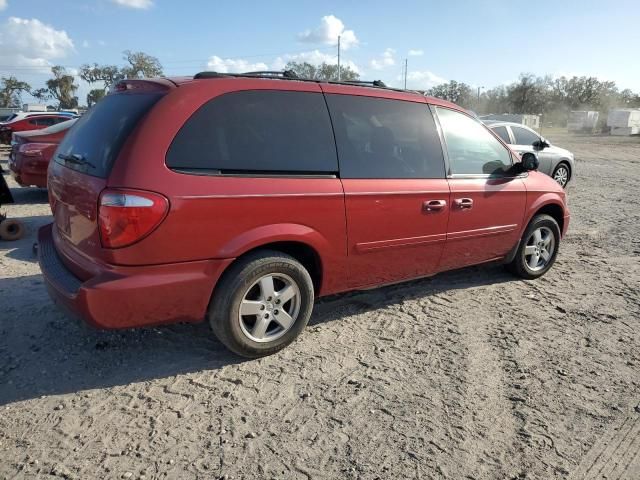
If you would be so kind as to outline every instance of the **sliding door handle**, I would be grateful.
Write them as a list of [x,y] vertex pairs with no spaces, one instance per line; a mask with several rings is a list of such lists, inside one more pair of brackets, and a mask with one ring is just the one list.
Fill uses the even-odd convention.
[[455,206],[460,209],[471,209],[473,206],[473,199],[469,198],[458,198],[460,199],[455,199],[454,202]]

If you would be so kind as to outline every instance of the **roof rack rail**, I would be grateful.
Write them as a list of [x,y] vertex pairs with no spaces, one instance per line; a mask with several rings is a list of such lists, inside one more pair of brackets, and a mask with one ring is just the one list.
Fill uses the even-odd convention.
[[296,79],[301,78],[292,70],[284,70],[280,71],[254,71],[242,73],[242,75],[246,75],[265,76],[272,77],[270,76],[287,78]]
[[343,80],[345,81],[329,82],[332,83],[348,84],[363,85],[369,85],[382,88],[390,88],[381,80],[366,81],[356,80]]
[[340,81],[313,79],[298,76],[293,70],[285,70],[281,71],[255,71],[243,73],[222,73],[211,71],[200,72],[194,75],[193,79],[222,78],[236,77],[241,78],[265,78],[274,79],[293,80],[320,83],[326,83],[342,85],[363,86],[368,86],[401,92],[416,93],[415,91],[395,88],[387,86],[382,80],[365,81],[359,80],[348,80]]

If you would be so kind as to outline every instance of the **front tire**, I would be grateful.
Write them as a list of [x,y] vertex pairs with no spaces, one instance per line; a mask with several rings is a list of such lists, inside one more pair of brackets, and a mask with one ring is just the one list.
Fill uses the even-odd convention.
[[565,189],[571,177],[571,170],[568,164],[564,162],[560,162],[555,169],[552,176],[556,182]]
[[512,273],[526,279],[535,279],[540,277],[546,273],[553,265],[557,256],[561,237],[559,225],[554,218],[545,214],[541,214],[536,216],[532,219],[524,233],[514,259],[506,266]]
[[243,257],[233,264],[223,276],[216,288],[209,307],[208,316],[212,330],[219,340],[228,348],[239,355],[250,358],[255,358],[272,354],[282,349],[294,341],[307,324],[313,308],[314,296],[313,282],[307,270],[293,257],[277,251],[262,250]]

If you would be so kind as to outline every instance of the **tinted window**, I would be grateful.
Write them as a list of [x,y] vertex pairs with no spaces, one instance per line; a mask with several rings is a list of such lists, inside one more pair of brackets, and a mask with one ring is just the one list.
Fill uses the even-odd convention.
[[[55,156],[56,161],[64,164],[69,168],[79,170],[90,175],[106,178],[122,146],[138,122],[160,98],[162,94],[120,94],[108,95],[85,113],[68,132],[59,146]],[[59,155],[68,156],[76,155],[93,165],[91,166],[81,163],[74,163],[63,160]]]
[[342,178],[444,178],[444,165],[442,148],[432,114],[426,104],[350,95],[326,95],[332,117],[340,163],[340,173]]
[[36,125],[45,127],[55,125],[58,121],[59,120],[55,117],[46,117],[42,118],[38,118],[34,120]]
[[511,166],[511,157],[509,152],[481,123],[462,113],[447,109],[438,107],[437,110],[446,143],[452,174],[502,174]]
[[207,169],[225,173],[260,172],[334,173],[338,171],[335,146],[327,107],[321,92],[261,91],[245,91],[226,94],[209,101],[190,117],[176,136],[168,152],[166,162],[169,167],[188,170]]
[[529,130],[523,128],[517,127],[511,127],[513,133],[516,145],[531,145],[535,142],[539,140],[539,136],[533,132]]
[[506,143],[509,144],[511,143],[507,129],[505,126],[498,126],[500,127],[495,127],[491,129]]

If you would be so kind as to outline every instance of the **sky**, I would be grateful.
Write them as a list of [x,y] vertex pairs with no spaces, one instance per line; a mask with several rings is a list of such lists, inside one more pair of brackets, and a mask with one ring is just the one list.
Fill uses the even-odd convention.
[[[449,80],[462,81],[475,87],[485,89],[515,81],[522,72],[560,76],[586,75],[615,81],[620,89],[629,88],[640,93],[640,14],[637,1],[621,0],[615,2],[558,0],[428,1],[324,1],[288,0],[247,2],[240,0],[0,0],[0,77],[13,75],[37,88],[43,86],[51,65],[63,65],[74,74],[82,64],[91,63],[123,65],[122,50],[142,51],[159,58],[166,75],[190,75],[203,70],[226,72],[282,68],[287,61],[337,62],[337,38],[340,34],[342,63],[356,69],[364,80],[380,79],[393,86],[402,87],[405,58],[408,66],[407,82],[409,88],[424,89]],[[90,85],[80,82],[79,103],[83,104]]]

